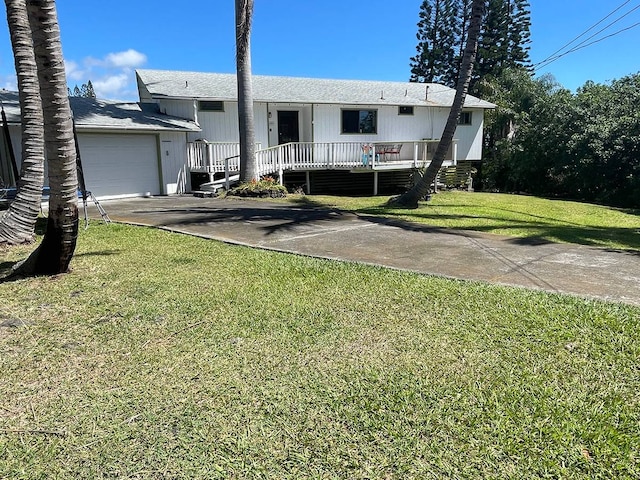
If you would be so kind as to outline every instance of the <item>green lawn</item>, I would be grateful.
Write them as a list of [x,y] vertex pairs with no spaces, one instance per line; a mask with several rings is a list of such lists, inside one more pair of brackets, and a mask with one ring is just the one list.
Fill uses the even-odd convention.
[[[0,283],[0,478],[353,478],[384,479],[495,478],[640,478],[640,349],[639,308],[485,284],[456,281],[370,267],[249,249],[145,228],[94,223],[80,238],[72,274]],[[24,256],[30,247],[4,252],[1,268]]]
[[640,212],[575,202],[571,202],[516,195],[450,191],[435,194],[430,202],[423,202],[416,210],[391,208],[385,206],[388,197],[290,196],[287,201],[295,203],[310,204],[341,209],[365,215],[374,215],[435,226],[457,229],[466,229],[511,236],[622,249],[640,250]]

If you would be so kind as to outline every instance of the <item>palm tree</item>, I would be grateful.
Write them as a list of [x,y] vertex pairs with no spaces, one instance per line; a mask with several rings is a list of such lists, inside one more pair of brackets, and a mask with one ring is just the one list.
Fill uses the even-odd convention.
[[43,241],[27,260],[16,267],[13,274],[54,274],[66,272],[74,253],[78,234],[78,211],[76,158],[77,154],[74,140],[72,117],[68,96],[65,71],[60,38],[60,32],[54,0],[26,0],[27,12],[31,28],[44,115],[44,130],[48,167],[50,194],[48,221]]
[[22,160],[21,171],[16,198],[0,221],[0,243],[13,244],[32,243],[37,219],[39,214],[44,178],[44,137],[42,104],[40,96],[37,72],[30,27],[27,15],[25,0],[5,0],[9,28],[17,76],[21,112]]
[[443,163],[445,156],[451,145],[460,115],[469,87],[477,52],[478,40],[486,0],[473,0],[471,6],[471,17],[467,34],[468,35],[460,69],[455,97],[441,138],[433,158],[424,174],[416,184],[408,191],[399,197],[391,199],[389,203],[393,205],[408,208],[417,208],[419,200],[426,196],[431,185],[435,180],[437,174]]
[[253,101],[251,64],[250,45],[251,24],[254,4],[253,0],[235,0],[236,35],[236,52],[237,74],[238,102],[239,135],[240,145],[240,181],[245,182],[258,179],[258,172],[255,151],[255,135]]

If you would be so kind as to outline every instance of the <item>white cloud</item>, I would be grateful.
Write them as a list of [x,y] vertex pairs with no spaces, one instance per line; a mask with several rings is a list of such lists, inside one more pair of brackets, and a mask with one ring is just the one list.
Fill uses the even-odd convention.
[[116,96],[127,87],[130,81],[130,76],[124,73],[99,78],[92,82],[96,95],[101,98],[115,98],[114,95]]
[[144,65],[147,60],[147,56],[133,49],[126,50],[128,51],[107,54],[105,58],[106,64],[111,67],[120,68],[135,68]]
[[125,51],[109,53],[101,59],[90,56],[84,58],[80,63],[73,60],[65,60],[66,74],[72,89],[76,83],[81,84],[91,81],[98,97],[103,98],[127,100],[137,100],[137,88],[135,81],[134,69],[145,64],[147,60],[146,55],[133,49],[129,49]]
[[75,81],[82,80],[85,76],[85,72],[81,69],[77,63],[73,61],[65,60],[65,66],[66,74],[67,78]]
[[17,83],[17,79],[15,75],[4,75],[0,76],[0,84],[2,89],[12,91],[16,91],[18,90]]

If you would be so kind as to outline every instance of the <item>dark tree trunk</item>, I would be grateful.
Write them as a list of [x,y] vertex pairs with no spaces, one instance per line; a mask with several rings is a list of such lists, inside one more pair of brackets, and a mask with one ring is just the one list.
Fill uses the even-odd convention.
[[390,204],[407,208],[417,208],[419,200],[425,198],[441,167],[447,152],[450,148],[469,87],[470,82],[477,51],[479,33],[482,21],[484,6],[484,0],[473,0],[471,10],[471,19],[469,27],[467,41],[461,65],[461,70],[453,103],[442,135],[437,147],[434,157],[421,179],[406,193],[390,200]]
[[251,24],[254,4],[253,0],[236,0],[235,4],[236,26],[236,47],[238,102],[239,133],[240,147],[240,181],[245,182],[258,179],[258,171],[255,150],[255,134],[251,63],[250,44]]
[[17,196],[0,220],[0,244],[20,244],[33,242],[35,227],[40,208],[44,178],[44,144],[43,115],[31,31],[27,15],[25,0],[5,0],[8,22],[15,62],[18,84],[21,113],[22,156],[21,173],[17,183]]
[[15,274],[55,274],[67,272],[75,249],[78,233],[78,212],[76,156],[71,109],[69,103],[65,71],[60,38],[60,33],[54,0],[27,0],[27,8],[34,46],[44,117],[44,127],[50,191],[49,210],[46,231],[42,242],[26,261],[16,267]]

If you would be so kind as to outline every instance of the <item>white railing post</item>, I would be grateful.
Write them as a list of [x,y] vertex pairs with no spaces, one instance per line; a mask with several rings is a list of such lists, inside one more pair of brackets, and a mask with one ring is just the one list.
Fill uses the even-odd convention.
[[211,144],[206,144],[206,163],[209,180],[209,182],[213,182],[215,175],[215,171],[213,159],[213,149]]
[[206,165],[209,172],[213,171],[213,161],[214,157],[213,152],[213,144],[207,142],[206,147]]
[[328,142],[325,146],[325,155],[324,162],[328,170],[331,160],[331,144],[329,143]]
[[[370,163],[371,169],[375,169],[376,163],[376,146],[373,142],[372,144],[371,142],[368,154]],[[375,191],[377,191],[377,174],[374,174],[374,176],[376,184]],[[375,196],[378,193],[374,193]]]

